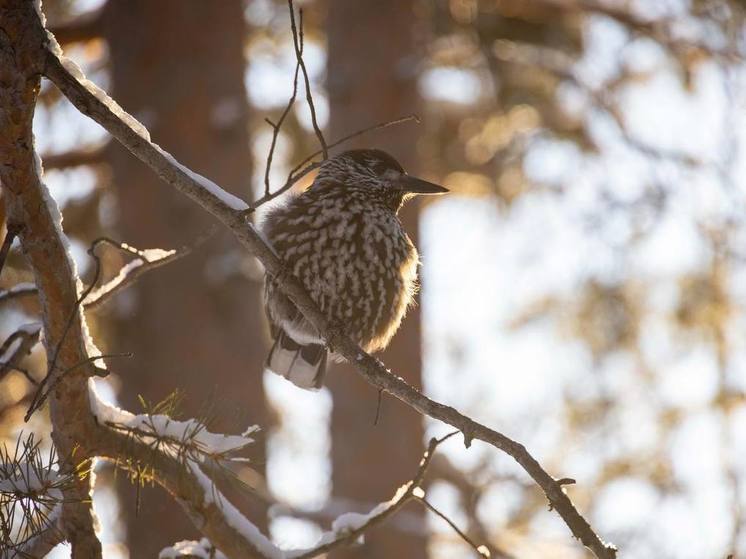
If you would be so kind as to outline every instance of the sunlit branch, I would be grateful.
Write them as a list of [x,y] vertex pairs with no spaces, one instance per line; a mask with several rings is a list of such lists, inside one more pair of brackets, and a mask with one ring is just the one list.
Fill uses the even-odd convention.
[[91,148],[75,149],[60,153],[50,153],[42,156],[45,170],[62,170],[82,166],[99,164],[104,161],[104,157],[105,145]]
[[336,325],[330,323],[296,278],[283,272],[284,266],[272,248],[246,219],[246,207],[234,203],[235,198],[226,199],[226,193],[214,184],[194,174],[157,146],[151,143],[142,129],[135,130],[138,123],[130,117],[126,121],[120,115],[122,110],[101,92],[93,93],[65,68],[62,60],[50,50],[47,54],[45,73],[79,110],[93,118],[137,157],[150,166],[163,179],[216,217],[232,231],[241,245],[260,260],[270,276],[276,278],[277,287],[287,296],[323,337],[329,346],[346,358],[370,384],[391,394],[421,413],[444,422],[463,432],[468,446],[474,438],[481,440],[511,455],[543,490],[553,509],[557,511],[575,536],[599,558],[610,559],[616,556],[615,547],[602,541],[575,507],[562,488],[521,444],[477,422],[454,409],[428,398],[387,369],[381,361],[367,354]]

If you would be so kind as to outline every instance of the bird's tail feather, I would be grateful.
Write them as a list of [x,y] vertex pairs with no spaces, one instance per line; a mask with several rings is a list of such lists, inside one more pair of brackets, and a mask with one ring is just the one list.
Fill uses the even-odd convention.
[[321,344],[300,344],[295,341],[282,329],[278,329],[278,332],[265,364],[266,368],[274,373],[284,377],[301,388],[312,390],[317,390],[321,388],[326,371],[327,357],[327,349]]

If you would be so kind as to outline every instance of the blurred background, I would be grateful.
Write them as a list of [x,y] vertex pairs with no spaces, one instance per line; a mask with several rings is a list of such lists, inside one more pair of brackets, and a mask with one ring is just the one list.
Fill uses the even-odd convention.
[[[420,301],[383,357],[387,365],[431,396],[524,443],[553,476],[577,479],[567,491],[601,536],[620,546],[620,558],[695,559],[745,556],[746,458],[746,80],[743,0],[311,0],[297,3],[304,10],[305,52],[318,115],[328,140],[414,112],[423,120],[364,135],[348,146],[384,147],[419,175],[448,186],[453,193],[425,205],[409,204],[403,219],[422,252]],[[99,391],[135,412],[179,388],[183,415],[210,415],[213,429],[239,433],[251,422],[263,426],[248,467],[235,473],[254,490],[236,497],[242,509],[283,547],[311,545],[335,516],[348,510],[367,511],[414,474],[427,438],[448,432],[385,396],[375,425],[377,392],[346,366],[338,366],[321,393],[306,393],[261,371],[268,345],[260,299],[262,268],[223,233],[179,261],[151,273],[88,319],[104,352],[134,351],[133,359],[114,363]],[[271,130],[263,118],[277,119],[291,92],[295,61],[286,2],[277,0],[44,0],[44,11],[67,55],[150,129],[153,139],[185,164],[246,199],[261,195]],[[166,185],[45,82],[34,125],[49,187],[60,205],[79,269],[87,280],[93,270],[86,249],[93,239],[104,234],[142,248],[175,248],[194,242],[211,219]],[[443,446],[427,478],[429,499],[496,557],[573,559],[587,556],[535,485],[507,456],[477,442],[468,449],[455,437]],[[155,557],[162,547],[199,536],[181,510],[158,488],[135,489],[126,476],[100,464],[94,500],[108,559]],[[365,546],[334,552],[332,558],[466,558],[474,554],[442,521],[413,505],[367,536]],[[0,381],[0,440],[12,445],[21,431],[50,432],[43,412],[22,423],[34,388],[19,372]],[[289,168],[317,147],[302,94],[279,137],[271,183],[279,188]],[[1,311],[0,333],[4,336],[39,313],[35,300],[23,297]],[[32,279],[18,251],[13,252],[0,280],[1,288]],[[115,275],[125,259],[113,250],[104,254],[105,276]],[[44,371],[39,347],[22,364],[39,377]],[[52,556],[70,556],[63,545]]]

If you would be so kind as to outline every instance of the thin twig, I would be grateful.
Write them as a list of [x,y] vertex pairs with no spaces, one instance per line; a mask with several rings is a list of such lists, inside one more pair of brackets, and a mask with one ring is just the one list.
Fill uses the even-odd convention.
[[7,302],[17,298],[38,294],[38,290],[34,284],[28,283],[22,283],[5,290],[0,290],[0,303]]
[[[38,384],[30,375],[27,370],[19,367],[20,360],[27,355],[39,340],[41,325],[39,327],[34,329],[25,328],[16,331],[11,334],[0,347],[0,379],[1,381],[11,370],[16,370],[24,374],[31,383]],[[6,357],[6,353],[9,351],[11,346],[16,340],[20,340],[20,342],[11,355]]]
[[300,29],[296,28],[293,0],[288,0],[288,4],[290,15],[290,21],[294,47],[297,61],[300,66],[304,78],[306,93],[306,99],[311,114],[311,118],[314,131],[321,146],[324,161],[328,158],[328,150],[326,142],[322,132],[318,124],[315,106],[313,100],[308,73],[305,63],[302,56],[304,36],[304,32],[302,22],[302,8],[300,11]]
[[197,248],[213,237],[217,231],[217,225],[213,225],[189,244],[185,245],[178,249],[168,251],[156,258],[148,257],[148,250],[138,249],[130,245],[106,238],[102,238],[100,242],[106,242],[118,249],[136,256],[136,259],[123,268],[117,276],[91,293],[83,302],[83,306],[86,311],[99,309],[106,303],[112,299],[114,295],[130,286],[141,276],[146,273],[181,259],[190,254]]
[[[42,392],[45,384],[47,384],[46,379],[50,377],[49,373],[39,386],[27,413],[28,418],[45,403],[49,395],[66,375],[85,365],[87,365],[103,359],[114,358],[132,358],[134,353],[128,352],[123,353],[103,354],[89,357],[64,370],[53,378],[48,388]],[[108,371],[100,367],[93,367],[93,376],[104,377],[108,376]]]
[[382,394],[383,392],[380,388],[377,393],[377,400],[376,411],[373,424],[375,426],[377,426],[380,418],[380,414],[382,406]]
[[[264,179],[265,187],[264,196],[269,196],[271,191],[270,182],[270,173],[277,140],[282,126],[294,103],[297,95],[299,68],[300,70],[300,63],[296,62],[293,84],[293,90],[290,98],[277,123],[272,123],[268,118],[264,120],[273,128],[273,133],[270,147],[268,152],[265,169],[265,175]],[[302,18],[301,25],[302,27]]]
[[[328,149],[331,149],[350,140],[365,134],[378,130],[387,128],[391,126],[402,124],[408,122],[413,121],[419,124],[421,119],[415,114],[411,114],[395,119],[383,122],[360,129],[341,138],[328,145]],[[322,154],[323,150],[317,150],[304,159],[290,171],[290,177],[307,163],[317,156]]]
[[486,557],[490,557],[490,554],[487,548],[483,545],[478,545],[472,540],[461,530],[458,527],[454,522],[443,513],[431,504],[428,500],[423,497],[414,496],[414,498],[425,506],[429,510],[445,521],[457,534],[481,556]]
[[[324,161],[311,162],[314,158],[322,154],[320,149],[307,156],[290,171],[283,186],[271,193],[267,193],[252,203],[246,213],[250,213],[254,211],[262,205],[276,198],[290,189],[304,177],[321,166]],[[403,117],[380,123],[360,129],[337,140],[327,146],[329,150],[350,140],[367,133],[412,121],[419,123],[420,121],[418,115],[408,115]]]
[[48,393],[43,390],[53,375],[60,352],[69,331],[79,310],[82,303],[94,288],[100,279],[101,265],[100,259],[95,253],[96,246],[102,241],[98,238],[92,244],[87,253],[94,258],[95,263],[94,278],[90,284],[77,299],[69,314],[60,339],[55,348],[47,368],[47,373],[39,385],[35,393],[31,404],[24,417],[24,421],[27,422],[33,414],[40,406],[46,398]]
[[3,242],[2,247],[0,247],[0,274],[4,267],[5,261],[12,245],[21,228],[18,224],[8,223],[6,230],[6,235]]
[[421,460],[415,475],[409,482],[400,488],[395,497],[388,502],[386,507],[376,514],[372,514],[365,522],[356,528],[337,532],[330,542],[315,547],[300,553],[291,555],[293,559],[309,559],[328,552],[334,548],[352,543],[374,526],[380,524],[402,508],[408,502],[413,499],[417,499],[419,495],[424,495],[421,486],[435,452],[440,445],[458,432],[458,430],[439,439],[432,438]]
[[59,170],[82,166],[100,164],[104,162],[105,150],[108,144],[104,143],[100,145],[79,149],[75,149],[60,153],[49,153],[41,156],[42,158],[45,170],[55,169]]

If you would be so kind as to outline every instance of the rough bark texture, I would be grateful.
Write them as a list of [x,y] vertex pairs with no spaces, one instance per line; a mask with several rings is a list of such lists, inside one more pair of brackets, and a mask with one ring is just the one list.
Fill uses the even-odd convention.
[[[81,333],[81,312],[74,307],[78,296],[70,261],[54,224],[58,218],[45,202],[34,153],[32,121],[44,65],[46,37],[33,10],[31,2],[19,0],[2,0],[0,6],[0,180],[3,188],[9,224],[19,225],[21,246],[39,289],[47,360],[56,364],[53,376],[84,361],[88,357]],[[85,375],[90,373],[90,366],[83,366],[66,375],[66,382],[58,384],[49,397],[51,419],[53,427],[52,437],[65,469],[73,472],[77,463],[87,457],[86,436],[95,426],[89,411]],[[90,477],[84,474],[65,494],[62,516],[62,530],[71,545],[73,559],[101,557],[101,545],[95,534],[93,513],[90,501]],[[64,342],[58,352],[58,345],[64,336]]]
[[[246,32],[240,0],[221,1],[219,9],[211,2],[176,0],[154,2],[147,0],[110,0],[103,14],[103,32],[110,46],[113,94],[126,109],[147,124],[154,140],[198,172],[210,177],[245,199],[249,197],[251,159],[248,134],[243,48]],[[204,406],[212,401],[218,416],[215,430],[235,432],[250,423],[267,424],[262,383],[263,340],[257,284],[249,282],[240,274],[240,257],[234,244],[224,237],[197,250],[188,257],[143,280],[132,294],[131,312],[119,323],[118,347],[134,352],[135,357],[121,368],[125,380],[122,401],[129,409],[138,410],[138,394],[157,401],[178,387],[185,393],[184,411],[191,416],[204,412]],[[135,246],[174,248],[197,237],[212,220],[188,202],[158,187],[159,178],[118,145],[110,151],[115,185],[119,192],[119,236]],[[142,491],[139,515],[134,514],[135,492],[126,486],[131,552],[133,557],[154,557],[163,546],[196,534],[186,516],[172,513],[174,505],[160,491]],[[263,510],[251,502],[245,512],[262,527]],[[261,443],[251,453],[257,464],[265,464]]]
[[[329,138],[337,138],[358,129],[418,111],[419,103],[416,78],[418,57],[416,44],[414,3],[410,0],[332,0],[329,4],[327,25],[328,39],[328,88],[331,114]],[[406,477],[421,457],[423,446],[423,428],[421,416],[400,402],[384,396],[379,424],[373,425],[376,411],[377,391],[344,365],[333,372],[329,381],[333,393],[332,434],[333,489],[335,496],[361,503],[371,503],[381,499],[397,481]],[[334,558],[380,558],[403,557],[414,559],[427,557],[423,521],[419,527],[424,533],[417,534],[396,529],[396,519],[385,529],[374,530],[366,536],[366,546],[334,551]],[[421,386],[420,312],[416,307],[411,309],[382,359],[414,386]],[[408,124],[359,138],[356,147],[375,147],[390,151],[412,174],[417,171],[416,143],[419,129],[413,124]],[[418,230],[417,205],[410,202],[401,214],[405,229],[416,244]],[[411,513],[424,520],[418,507],[410,506]]]

